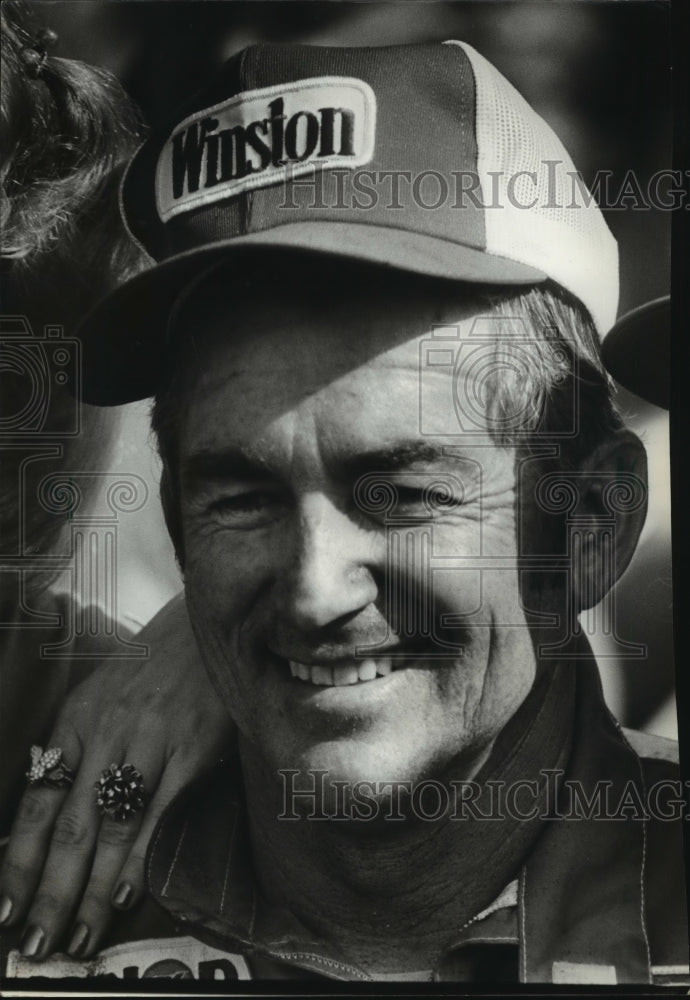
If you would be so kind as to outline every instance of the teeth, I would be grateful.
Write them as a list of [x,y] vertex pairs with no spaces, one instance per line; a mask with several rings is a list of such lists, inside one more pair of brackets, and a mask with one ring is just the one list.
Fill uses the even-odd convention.
[[376,663],[371,659],[367,659],[358,665],[357,672],[360,681],[368,681],[373,680],[376,676]]
[[373,680],[378,676],[384,677],[391,673],[393,668],[391,656],[376,658],[369,658],[357,663],[335,666],[315,665],[309,666],[296,661],[288,660],[291,676],[318,686],[344,686]]
[[333,679],[333,669],[326,666],[315,666],[311,668],[311,681],[315,684],[325,686],[332,686],[334,682]]
[[351,666],[338,666],[333,668],[333,682],[335,686],[343,686],[357,683],[358,679],[358,667],[353,665]]
[[392,672],[393,667],[391,656],[381,657],[375,661],[376,671],[380,676],[386,676]]

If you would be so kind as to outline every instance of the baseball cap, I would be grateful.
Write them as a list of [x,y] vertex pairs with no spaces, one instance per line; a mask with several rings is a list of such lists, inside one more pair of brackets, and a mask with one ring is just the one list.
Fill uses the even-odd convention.
[[508,81],[469,44],[451,41],[404,46],[348,48],[263,44],[239,52],[164,125],[153,130],[128,167],[121,189],[122,214],[131,235],[157,263],[118,288],[86,317],[79,332],[83,343],[83,400],[110,406],[153,395],[159,386],[169,316],[180,292],[207,270],[225,260],[232,268],[264,248],[305,255],[305,283],[309,282],[309,254],[329,254],[427,276],[493,285],[531,285],[551,278],[583,303],[601,334],[614,323],[618,297],[617,245],[561,142]]
[[607,333],[602,343],[602,358],[607,369],[617,382],[640,397],[662,408],[669,409],[671,353],[671,301],[669,295],[646,303],[624,314]]

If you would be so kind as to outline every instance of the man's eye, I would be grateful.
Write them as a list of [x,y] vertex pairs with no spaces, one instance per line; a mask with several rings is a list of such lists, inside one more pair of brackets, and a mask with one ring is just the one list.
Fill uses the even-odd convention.
[[439,518],[458,509],[464,501],[464,492],[460,484],[433,480],[411,484],[389,481],[379,483],[376,493],[371,493],[371,499],[377,501],[370,513],[378,513],[385,518],[389,517],[395,520],[401,517],[408,517],[422,521]]
[[257,489],[233,495],[223,496],[213,501],[210,505],[210,511],[223,520],[241,527],[255,527],[275,520],[284,506],[284,501],[281,496],[270,491]]
[[462,502],[462,496],[454,489],[445,484],[430,484],[424,487],[413,487],[397,484],[396,488],[397,496],[397,502],[396,509],[401,512],[407,509],[425,512],[431,516],[438,516],[458,508]]

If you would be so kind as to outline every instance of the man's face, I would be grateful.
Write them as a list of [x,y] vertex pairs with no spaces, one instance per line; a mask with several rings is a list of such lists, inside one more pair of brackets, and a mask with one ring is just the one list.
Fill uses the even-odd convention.
[[[244,737],[271,768],[326,769],[330,780],[419,780],[439,773],[454,760],[464,761],[470,770],[528,693],[535,671],[532,646],[520,607],[517,569],[514,453],[481,436],[461,434],[453,405],[453,366],[420,366],[420,346],[436,323],[458,323],[461,333],[472,325],[473,313],[460,297],[440,303],[416,291],[397,294],[353,291],[348,295],[236,304],[200,335],[191,332],[189,388],[180,440],[181,499],[187,602],[206,665]],[[420,400],[428,423],[438,434],[421,433]],[[459,393],[474,391],[460,368]]]

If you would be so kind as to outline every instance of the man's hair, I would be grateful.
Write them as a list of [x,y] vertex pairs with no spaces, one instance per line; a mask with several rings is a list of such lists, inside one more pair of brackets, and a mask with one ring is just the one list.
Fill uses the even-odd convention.
[[[571,295],[552,282],[525,288],[466,285],[467,299],[479,314],[498,318],[504,335],[488,343],[488,351],[483,350],[483,376],[478,400],[488,418],[490,437],[503,447],[518,446],[528,451],[536,437],[560,435],[560,468],[577,468],[585,457],[622,424],[612,400],[612,385],[601,361],[598,335],[586,309]],[[179,498],[178,453],[179,434],[185,411],[184,396],[190,377],[189,357],[179,364],[179,352],[185,348],[175,337],[176,324],[171,321],[163,384],[153,403],[151,421],[162,462],[161,497],[167,525],[181,566],[185,566]],[[310,272],[310,295],[327,294],[335,282],[346,282],[351,289],[363,283],[390,283],[391,294],[418,282],[425,292],[446,299],[450,291],[457,296],[457,284],[409,275],[401,275],[382,269],[319,258]],[[245,277],[227,274],[225,301],[233,302],[234,290],[246,292],[267,273],[265,264],[263,272],[254,272],[250,266]],[[282,271],[271,267],[271,294],[280,302],[282,289],[297,288],[292,266],[284,261]],[[187,299],[198,311],[216,308],[213,297]],[[203,329],[203,319],[196,319],[196,330]],[[573,419],[579,420],[574,434]],[[574,413],[575,398],[579,412]]]
[[[138,143],[142,129],[137,111],[115,79],[104,71],[73,60],[42,53],[46,33],[26,4],[5,0],[0,7],[1,47],[0,135],[3,159],[0,168],[0,232],[2,313],[25,317],[37,338],[46,324],[62,326],[67,338],[82,315],[118,283],[142,268],[143,256],[126,234],[119,215],[118,184],[122,169]],[[55,466],[45,461],[26,464],[21,450],[3,449],[1,494],[3,552],[36,553],[55,550],[66,519],[45,513],[37,498],[38,480]],[[41,429],[63,444],[59,468],[67,473],[103,468],[114,423],[106,411],[82,406],[80,435],[65,433],[74,423],[75,400],[61,386],[51,384],[47,422]],[[20,366],[7,345],[0,363],[2,379],[0,415],[6,427],[24,410],[31,381],[30,372]],[[49,584],[50,575],[42,572],[30,583],[37,588]],[[18,537],[20,504],[24,506],[22,539]]]
[[575,297],[552,281],[515,292],[514,288],[485,293],[480,297],[488,314],[502,321],[500,333],[494,341],[490,376],[486,380],[486,408],[491,436],[495,443],[507,446],[521,445],[528,447],[536,435],[562,439],[561,466],[573,469],[602,441],[623,425],[613,400],[613,382],[603,364],[599,336],[588,312]]

